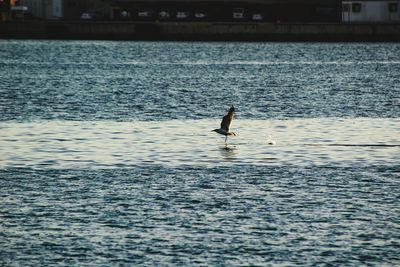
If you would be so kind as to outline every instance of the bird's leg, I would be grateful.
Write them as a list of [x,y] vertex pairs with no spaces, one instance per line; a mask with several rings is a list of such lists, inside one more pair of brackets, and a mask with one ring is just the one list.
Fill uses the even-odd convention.
[[225,141],[225,145],[227,145],[227,140],[228,136],[226,136]]

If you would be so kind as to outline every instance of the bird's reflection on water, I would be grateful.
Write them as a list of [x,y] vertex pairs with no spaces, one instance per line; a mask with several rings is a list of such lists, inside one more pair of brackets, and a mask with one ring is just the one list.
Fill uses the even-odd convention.
[[220,147],[220,153],[221,155],[225,160],[232,161],[237,159],[236,154],[237,150],[236,146],[231,146],[228,145]]

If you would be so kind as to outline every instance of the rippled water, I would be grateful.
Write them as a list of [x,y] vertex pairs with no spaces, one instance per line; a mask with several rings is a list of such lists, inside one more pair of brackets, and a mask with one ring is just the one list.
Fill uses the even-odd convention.
[[73,265],[213,265],[323,265],[334,266],[385,265],[394,266],[399,264],[399,167],[367,167],[339,168],[323,167],[295,168],[246,165],[235,166],[207,168],[193,166],[173,168],[158,166],[101,170],[81,170],[69,169],[57,170],[7,169],[2,172],[1,186],[2,190],[2,215],[1,248],[3,265],[46,265],[50,264]]
[[322,165],[337,167],[342,166],[352,166],[357,164],[370,165],[392,165],[398,163],[400,156],[399,119],[301,119],[280,121],[254,120],[236,120],[232,127],[238,136],[228,138],[228,146],[223,145],[225,137],[210,131],[220,125],[218,120],[173,120],[167,121],[115,122],[50,121],[30,123],[11,122],[2,124],[3,130],[0,134],[0,152],[3,156],[0,163],[1,167],[72,168],[133,167],[149,164],[160,164],[170,166],[190,165],[215,166],[238,164],[265,165],[288,165],[299,166]]
[[0,106],[1,120],[108,120],[129,121],[134,120],[205,119],[220,117],[232,103],[238,107],[238,116],[249,119],[273,119],[328,117],[400,117],[400,46],[396,44],[305,44],[221,43],[148,43],[114,42],[0,41],[0,75],[2,79]]
[[[152,266],[268,266],[272,265],[295,266],[301,265],[346,266],[400,266],[400,119],[400,44],[236,43],[176,43],[0,40],[0,266],[35,266],[58,265],[111,266],[115,265]],[[224,146],[224,137],[210,131],[219,126],[220,120],[231,104],[236,105],[237,113],[232,126],[237,135],[228,139],[228,146]]]

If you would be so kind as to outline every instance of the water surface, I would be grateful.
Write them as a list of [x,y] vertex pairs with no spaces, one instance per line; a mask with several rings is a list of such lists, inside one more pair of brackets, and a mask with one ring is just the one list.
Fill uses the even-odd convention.
[[118,122],[96,121],[89,122],[77,121],[48,121],[24,123],[16,122],[2,123],[3,130],[0,134],[1,167],[67,168],[133,167],[149,164],[173,166],[188,165],[199,165],[211,167],[238,164],[262,165],[307,166],[323,165],[333,167],[361,165],[390,165],[397,164],[400,157],[399,119],[344,119],[328,118],[326,119],[263,120],[236,120],[232,125],[232,131],[236,131],[237,137],[228,137],[228,145],[223,144],[225,137],[210,130],[219,127],[220,120],[184,120],[128,122]]
[[400,44],[383,43],[375,44],[271,43],[180,43],[49,41],[14,41],[0,40],[0,75],[2,79],[0,106],[1,120],[99,120],[129,121],[135,120],[202,119],[219,118],[231,104],[236,104],[240,118],[253,119],[272,119],[334,117],[373,117],[394,118],[400,116]]
[[[124,266],[400,266],[400,166],[400,45],[395,43],[202,43],[0,40],[0,266]],[[224,137],[211,131],[219,126],[220,120],[233,103],[238,110],[231,129],[238,134],[224,145]]]

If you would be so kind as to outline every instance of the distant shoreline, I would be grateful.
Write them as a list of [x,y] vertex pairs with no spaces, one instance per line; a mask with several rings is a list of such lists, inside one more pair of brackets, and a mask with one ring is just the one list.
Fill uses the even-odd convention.
[[400,23],[359,23],[355,24],[335,23],[258,23],[246,22],[241,23],[211,22],[131,22],[97,21],[21,21],[17,22],[0,22],[0,39],[53,39],[76,40],[121,40],[176,41],[294,41],[305,42],[310,41],[319,42],[400,42]]

